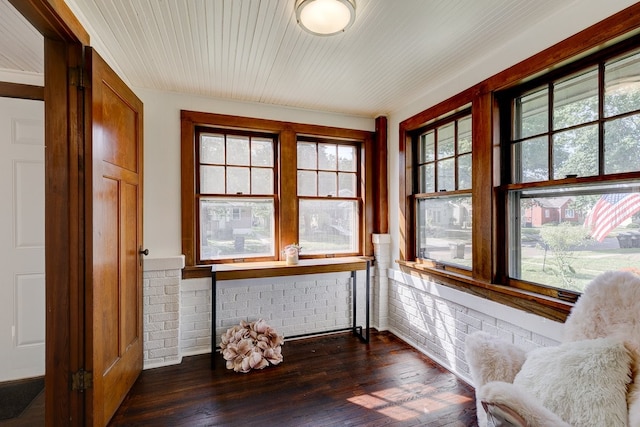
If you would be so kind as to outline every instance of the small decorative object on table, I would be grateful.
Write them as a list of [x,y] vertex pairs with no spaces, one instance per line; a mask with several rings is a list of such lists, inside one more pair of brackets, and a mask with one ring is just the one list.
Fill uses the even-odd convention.
[[302,248],[302,247],[294,243],[285,247],[284,252],[286,263],[286,265],[297,265],[299,260],[299,254]]
[[241,321],[240,325],[237,325],[229,329],[222,337],[220,347],[228,369],[232,369],[237,372],[247,373],[252,369],[262,369],[270,365],[276,365],[282,362],[283,358],[281,351],[281,347],[284,343],[284,337],[278,334],[277,331],[268,325],[265,320],[261,319],[254,322],[249,322]]

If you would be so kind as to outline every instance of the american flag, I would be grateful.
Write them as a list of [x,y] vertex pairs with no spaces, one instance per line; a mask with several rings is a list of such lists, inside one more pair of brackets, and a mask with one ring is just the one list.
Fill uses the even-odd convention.
[[617,193],[603,195],[594,206],[587,217],[585,223],[591,230],[592,237],[599,242],[602,242],[607,235],[616,227],[636,213],[640,211],[640,193]]

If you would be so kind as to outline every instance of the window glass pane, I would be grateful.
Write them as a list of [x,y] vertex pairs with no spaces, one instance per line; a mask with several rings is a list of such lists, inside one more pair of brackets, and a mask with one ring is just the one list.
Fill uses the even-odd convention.
[[316,169],[317,165],[316,143],[297,142],[297,164],[299,169]]
[[541,134],[547,132],[549,128],[548,123],[548,88],[544,87],[519,98],[515,99],[515,121],[514,126],[515,132],[514,139],[519,139]]
[[271,139],[259,138],[251,138],[251,162],[252,166],[274,166],[274,157],[273,142]]
[[356,197],[358,193],[357,192],[357,179],[356,181],[357,175],[354,173],[339,173],[338,175],[339,197]]
[[337,174],[332,172],[318,172],[318,196],[326,196],[330,195],[335,197],[337,194]]
[[640,182],[586,187],[566,188],[514,191],[509,194],[510,224],[509,252],[512,258],[509,269],[511,277],[554,287],[581,292],[589,281],[604,271],[637,268],[640,264]]
[[420,136],[419,155],[419,162],[421,163],[435,161],[435,131],[430,131]]
[[357,221],[357,201],[325,200],[300,200],[299,224],[300,228],[299,237],[302,248],[302,254],[347,253],[358,252],[359,228]]
[[472,146],[472,139],[471,116],[463,118],[458,121],[458,154],[462,154],[466,153],[471,152]]
[[592,121],[598,119],[598,73],[596,68],[591,70],[574,76],[554,84],[554,106],[553,111],[554,129],[560,129]]
[[466,154],[458,157],[458,190],[471,189],[472,179],[472,158],[471,154]]
[[513,144],[514,153],[513,158],[519,160],[521,165],[521,178],[515,182],[528,182],[543,181],[549,179],[548,148],[547,137],[539,137]]
[[275,251],[273,243],[275,239],[274,224],[274,204],[271,198],[264,199],[220,198],[205,198],[200,201],[200,230],[201,234],[200,259],[205,260],[210,260],[264,256],[275,256]]
[[300,196],[317,196],[317,177],[316,172],[310,171],[300,171],[300,169],[297,173],[297,194]]
[[250,178],[249,174],[250,168],[227,167],[227,194],[250,194]]
[[605,174],[609,174],[638,171],[640,170],[640,115],[635,115],[610,121],[605,123],[604,151],[605,161]]
[[221,166],[200,166],[200,193],[205,194],[225,194],[225,168]]
[[224,135],[210,134],[202,134],[200,140],[201,141],[200,148],[200,163],[219,164],[224,164],[225,160],[225,152]]
[[227,135],[227,164],[232,165],[239,165],[248,166],[250,161],[249,137]]
[[357,167],[356,160],[356,148],[352,146],[338,145],[338,170],[346,172],[355,172]]
[[455,144],[454,135],[454,131],[455,127],[453,122],[442,127],[438,128],[437,139],[437,158],[441,159],[453,156],[455,154],[454,150]]
[[419,186],[418,193],[428,193],[435,192],[435,183],[434,164],[430,162],[429,164],[423,165],[419,167]]
[[472,217],[471,196],[457,196],[455,197],[443,197],[423,199],[419,199],[417,205],[417,240],[416,245],[418,258],[429,259],[439,262],[445,262],[449,264],[453,264],[471,269],[472,263],[472,236],[471,229]]
[[640,109],[640,53],[636,53],[630,56],[610,62],[605,64],[605,84],[604,107],[605,118],[633,111]]
[[337,144],[318,144],[318,169],[327,170],[337,170]]
[[596,125],[580,128],[576,128],[566,131],[554,134],[553,139],[553,179],[562,179],[567,177],[567,175],[588,176],[593,176],[598,174],[598,129]]
[[438,186],[438,191],[454,191],[455,189],[454,163],[454,159],[450,157],[450,159],[438,161],[437,164]]
[[251,168],[251,194],[256,194],[260,195],[273,194],[274,192],[273,173],[272,169],[262,168]]

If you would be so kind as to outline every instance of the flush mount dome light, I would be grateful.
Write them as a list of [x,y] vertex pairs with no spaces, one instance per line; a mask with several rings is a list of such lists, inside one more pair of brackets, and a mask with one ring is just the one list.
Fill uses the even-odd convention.
[[296,0],[295,7],[297,21],[303,29],[315,35],[326,36],[336,34],[343,31],[351,26],[355,19],[355,0]]

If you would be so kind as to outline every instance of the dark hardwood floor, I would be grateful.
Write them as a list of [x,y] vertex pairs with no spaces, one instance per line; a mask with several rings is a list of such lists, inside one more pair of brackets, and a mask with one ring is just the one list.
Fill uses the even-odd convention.
[[242,375],[226,369],[222,357],[218,354],[217,370],[211,371],[209,354],[185,358],[182,364],[144,371],[113,418],[110,426],[384,426],[476,426],[474,392],[472,388],[391,334],[374,332],[367,346],[349,334],[339,334],[286,342],[283,347],[284,363]]
[[45,425],[45,402],[44,391],[42,391],[31,403],[24,411],[21,415],[15,418],[4,420],[0,420],[0,426],[5,427],[36,427]]

